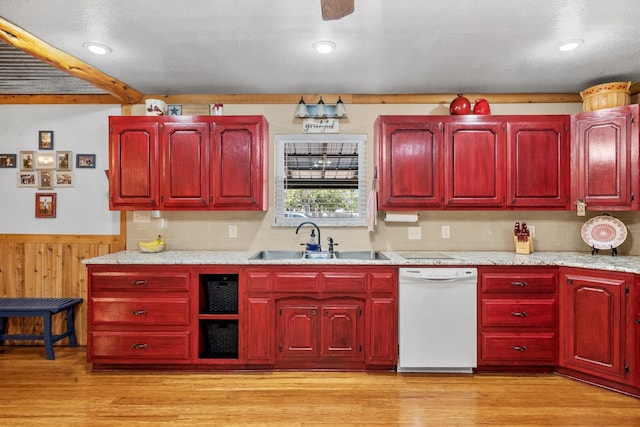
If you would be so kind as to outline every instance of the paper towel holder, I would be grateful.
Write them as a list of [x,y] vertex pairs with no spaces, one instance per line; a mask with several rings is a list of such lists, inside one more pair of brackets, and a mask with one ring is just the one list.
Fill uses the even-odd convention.
[[401,212],[403,213],[395,212],[385,212],[384,218],[385,222],[398,222],[413,223],[418,222],[418,213],[413,213]]

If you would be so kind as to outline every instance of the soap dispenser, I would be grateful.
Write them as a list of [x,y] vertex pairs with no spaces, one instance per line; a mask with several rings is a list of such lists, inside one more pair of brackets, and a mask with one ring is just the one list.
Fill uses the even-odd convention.
[[315,229],[312,229],[309,242],[307,246],[307,250],[309,251],[316,252],[318,251],[318,242],[315,233]]

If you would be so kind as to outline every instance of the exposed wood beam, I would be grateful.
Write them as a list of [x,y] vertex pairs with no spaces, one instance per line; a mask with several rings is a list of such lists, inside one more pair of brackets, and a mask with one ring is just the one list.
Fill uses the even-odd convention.
[[104,104],[122,104],[122,100],[112,95],[102,95],[90,94],[84,95],[80,94],[66,95],[54,95],[50,94],[36,95],[26,95],[0,94],[0,104]]
[[124,103],[138,103],[142,98],[142,94],[124,83],[103,73],[97,69],[50,45],[10,22],[0,16],[0,37],[9,44],[73,76],[84,80],[105,91]]

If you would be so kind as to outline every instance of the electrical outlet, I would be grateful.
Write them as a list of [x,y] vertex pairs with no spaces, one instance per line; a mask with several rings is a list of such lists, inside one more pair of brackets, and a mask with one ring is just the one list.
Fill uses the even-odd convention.
[[441,228],[441,238],[444,239],[449,239],[450,237],[450,226],[448,225],[443,225]]
[[229,225],[228,228],[228,234],[229,238],[237,238],[237,226],[235,225]]
[[535,225],[531,225],[527,224],[528,229],[530,233],[530,237],[534,238],[535,236]]
[[421,227],[408,227],[408,239],[411,240],[420,240],[421,238]]
[[151,213],[148,211],[134,211],[133,214],[133,222],[136,223],[150,223],[151,221]]
[[585,216],[586,212],[586,204],[584,201],[580,200],[576,203],[577,212],[577,216]]

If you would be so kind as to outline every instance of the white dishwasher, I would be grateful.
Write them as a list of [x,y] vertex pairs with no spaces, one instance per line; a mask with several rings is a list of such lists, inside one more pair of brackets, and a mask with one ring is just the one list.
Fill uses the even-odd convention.
[[477,268],[399,268],[399,345],[398,372],[471,372],[477,365]]

